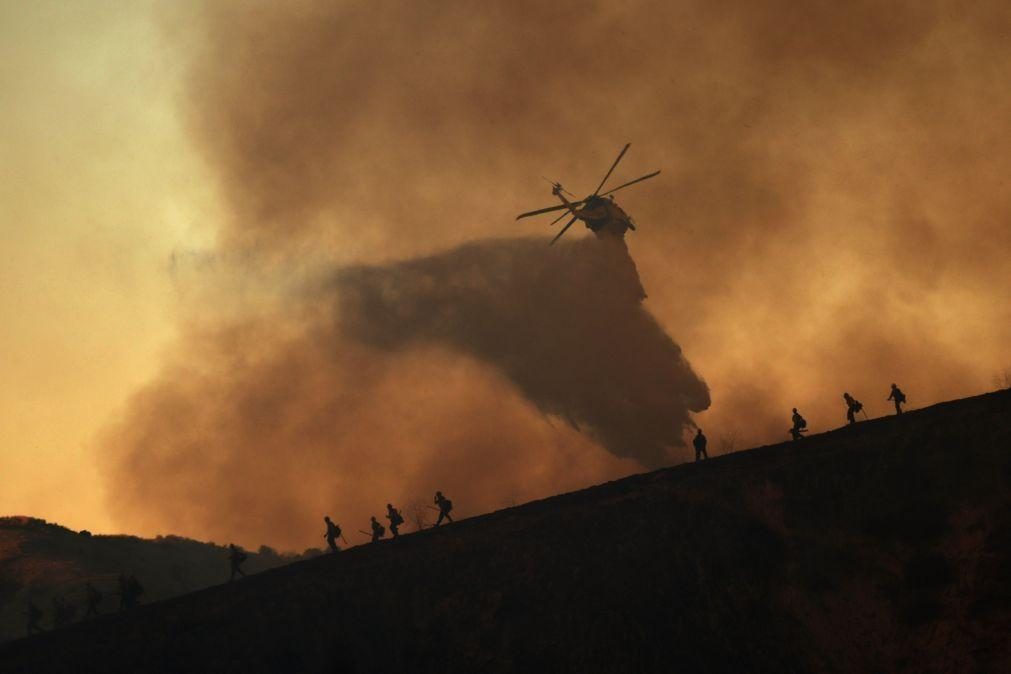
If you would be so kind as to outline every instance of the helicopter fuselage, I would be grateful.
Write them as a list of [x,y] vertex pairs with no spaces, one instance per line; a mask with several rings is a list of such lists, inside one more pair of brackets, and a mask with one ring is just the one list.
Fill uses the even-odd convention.
[[584,222],[585,226],[601,238],[623,238],[626,231],[630,229],[635,230],[635,226],[630,216],[610,197],[589,196],[581,208],[568,201],[563,194],[557,191],[557,195],[575,217]]

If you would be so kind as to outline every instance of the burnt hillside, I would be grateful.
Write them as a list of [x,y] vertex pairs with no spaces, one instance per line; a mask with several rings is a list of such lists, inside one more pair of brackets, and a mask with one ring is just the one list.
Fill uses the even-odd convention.
[[860,424],[809,438],[636,476],[340,554],[291,564],[234,584],[219,586],[1,647],[2,672],[262,672],[873,672],[1011,672],[1011,489],[1011,392],[1005,391]]

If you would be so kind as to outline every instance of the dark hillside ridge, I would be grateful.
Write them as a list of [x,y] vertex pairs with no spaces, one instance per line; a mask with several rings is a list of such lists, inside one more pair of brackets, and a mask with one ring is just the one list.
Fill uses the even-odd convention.
[[[85,608],[85,584],[89,582],[104,595],[99,607],[101,614],[116,610],[119,603],[117,578],[120,573],[135,576],[144,587],[143,603],[169,598],[221,583],[229,577],[228,547],[175,536],[158,537],[154,540],[122,535],[91,535],[88,531],[78,532],[40,519],[25,517],[0,517],[0,642],[25,636],[27,601],[32,600],[45,614],[39,624],[45,629],[52,627],[54,598],[61,597],[76,611],[75,619],[81,619]],[[303,557],[299,555],[282,555],[262,545],[258,553],[250,553],[243,570],[252,573],[285,564]]]
[[653,472],[509,509],[388,542],[288,565],[256,576],[0,647],[0,672],[777,672],[1011,672],[1011,392],[1004,391],[859,424],[805,439]]

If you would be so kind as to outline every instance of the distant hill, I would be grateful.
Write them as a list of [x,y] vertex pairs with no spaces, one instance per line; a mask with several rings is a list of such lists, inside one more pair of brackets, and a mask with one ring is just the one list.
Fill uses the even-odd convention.
[[809,438],[640,475],[380,543],[284,566],[236,583],[221,585],[0,647],[0,670],[7,672],[582,672],[1011,672],[1011,393],[1006,391],[870,421]]
[[[117,576],[122,573],[135,575],[145,588],[142,603],[165,599],[223,582],[229,578],[228,548],[170,535],[151,540],[128,536],[97,536],[27,517],[1,517],[0,522],[0,641],[24,636],[26,627],[25,612],[29,598],[46,613],[40,624],[47,629],[52,626],[54,597],[61,596],[77,609],[78,618],[84,614],[84,584],[89,581],[105,595],[100,607],[103,612],[117,611],[119,604]],[[250,553],[242,569],[249,574],[303,558],[301,556],[281,555],[268,548],[261,548],[259,553]]]

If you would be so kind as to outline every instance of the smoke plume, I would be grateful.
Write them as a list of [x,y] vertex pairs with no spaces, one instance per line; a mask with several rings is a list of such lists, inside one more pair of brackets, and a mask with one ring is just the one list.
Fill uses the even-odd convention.
[[568,419],[575,426],[582,425],[611,452],[653,467],[670,460],[667,448],[682,445],[682,428],[692,425],[689,413],[709,407],[709,391],[684,359],[679,348],[639,303],[642,289],[633,264],[621,242],[587,239],[549,249],[541,239],[471,244],[443,254],[391,266],[345,270],[338,277],[343,310],[339,315],[347,333],[363,342],[390,349],[429,344],[448,346],[498,367],[541,411]]
[[[738,448],[785,437],[791,407],[799,407],[816,432],[844,422],[841,392],[851,391],[873,415],[888,412],[888,383],[899,382],[914,407],[985,389],[996,369],[1010,361],[1011,185],[1009,10],[1007,3],[718,1],[338,3],[214,3],[170,10],[165,22],[193,73],[185,111],[195,145],[215,173],[228,217],[217,224],[219,259],[240,261],[249,281],[221,284],[217,276],[196,274],[188,283],[228,288],[189,293],[179,348],[160,377],[136,396],[104,442],[110,501],[128,528],[291,544],[314,539],[322,512],[361,521],[391,499],[408,500],[440,488],[474,511],[602,480],[654,463],[708,396],[662,328],[680,344],[714,391],[714,407],[696,417],[711,438],[735,437]],[[633,142],[614,179],[624,181],[660,167],[664,173],[616,196],[640,226],[627,240],[649,299],[628,298],[625,262],[597,279],[587,278],[592,240],[551,249],[501,237],[550,234],[543,221],[512,221],[515,213],[551,203],[541,173],[581,194],[592,190],[624,142]]]
[[709,406],[709,391],[683,358],[679,348],[641,306],[642,289],[627,250],[620,242],[583,240],[549,248],[541,238],[474,243],[440,254],[390,265],[345,268],[323,280],[304,284],[273,311],[191,332],[185,360],[170,364],[162,377],[135,398],[124,421],[109,433],[105,444],[116,449],[117,507],[143,529],[171,517],[175,527],[244,540],[266,537],[291,547],[309,541],[323,511],[363,525],[388,499],[415,512],[437,487],[453,495],[466,514],[479,512],[671,460],[669,447],[682,445],[682,429],[692,424],[689,413]]

